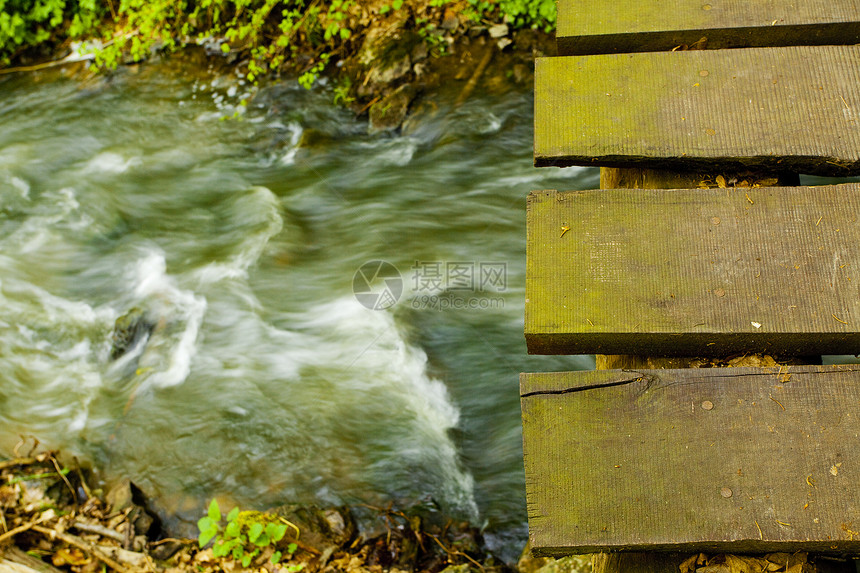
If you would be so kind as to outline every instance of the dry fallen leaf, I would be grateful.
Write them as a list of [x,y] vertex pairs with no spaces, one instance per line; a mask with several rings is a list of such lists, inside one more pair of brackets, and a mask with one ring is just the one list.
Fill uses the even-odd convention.
[[81,550],[74,548],[61,548],[56,551],[52,557],[52,562],[54,566],[73,565],[83,565],[90,562],[90,558],[85,555]]

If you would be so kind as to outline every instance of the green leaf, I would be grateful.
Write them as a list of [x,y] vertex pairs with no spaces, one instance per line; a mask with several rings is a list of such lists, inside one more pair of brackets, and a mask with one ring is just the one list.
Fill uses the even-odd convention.
[[264,527],[260,522],[256,522],[251,525],[248,533],[248,537],[251,542],[255,542],[260,535],[263,531]]
[[[232,552],[233,558],[237,560],[242,559],[244,552],[243,547],[239,545],[237,545],[233,548]],[[245,556],[248,557],[250,560],[250,556]]]
[[258,547],[263,547],[267,546],[270,542],[270,537],[265,533],[263,533],[253,541],[255,545],[260,546]]
[[400,10],[400,9],[403,5],[404,0],[393,0],[392,4],[395,11],[396,10]]
[[388,4],[384,4],[379,10],[379,14],[383,15],[389,12],[390,11],[390,7]]
[[340,31],[340,36],[342,40],[347,40],[351,35],[351,30],[347,28],[341,28]]
[[277,542],[281,540],[285,535],[287,528],[286,524],[269,523],[266,527],[266,532],[271,539]]
[[198,539],[199,543],[199,547],[202,548],[212,540],[217,534],[217,529],[212,530],[202,531],[201,532]]
[[250,554],[243,556],[241,561],[243,566],[243,567],[248,568],[250,564],[252,558]]
[[298,547],[296,543],[290,543],[288,546],[288,551],[291,555],[295,553]]
[[231,538],[237,538],[240,534],[240,526],[238,522],[234,521],[230,521],[225,529],[224,533],[226,538],[230,539]]
[[226,556],[229,552],[229,548],[225,542],[221,541],[222,542],[216,542],[212,549],[213,555],[216,557],[221,557]]
[[208,517],[215,522],[219,522],[221,519],[221,514],[219,506],[216,499],[213,499],[210,504],[208,510]]
[[272,555],[270,559],[270,563],[275,564],[277,564],[280,560],[283,554],[279,551],[275,551]]
[[233,521],[237,519],[239,512],[239,507],[235,507],[228,513],[227,518],[228,521]]
[[229,53],[231,49],[228,43],[227,44],[226,42],[221,44],[221,51],[226,54],[227,53]]
[[211,518],[207,517],[204,517],[199,519],[197,523],[198,529],[201,533],[211,530],[213,526],[217,526]]

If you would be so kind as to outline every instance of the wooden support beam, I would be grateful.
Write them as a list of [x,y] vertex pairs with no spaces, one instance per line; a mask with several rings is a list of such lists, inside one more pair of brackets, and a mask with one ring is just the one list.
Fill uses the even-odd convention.
[[557,39],[560,55],[571,55],[655,51],[668,51],[678,47],[695,45],[710,48],[734,48],[797,45],[860,44],[860,0],[805,0],[801,2],[790,0],[617,0],[613,2],[602,0],[560,0],[558,4]]
[[860,490],[856,486],[860,468],[860,434],[856,404],[860,403],[860,368],[853,365],[755,368],[607,371],[523,374],[521,378],[525,465],[531,546],[536,553],[554,555],[605,550],[729,551],[734,552],[804,551],[839,552],[860,550]]
[[672,52],[545,58],[536,61],[535,102],[535,165],[557,165],[642,166],[680,170],[749,169],[841,175],[860,173],[860,46],[821,46]]
[[771,188],[726,188],[671,190],[622,189],[566,192],[544,191],[531,193],[528,204],[525,332],[530,354],[633,354],[655,356],[729,356],[733,354],[760,353],[788,356],[860,352],[860,222],[860,183],[830,186]]

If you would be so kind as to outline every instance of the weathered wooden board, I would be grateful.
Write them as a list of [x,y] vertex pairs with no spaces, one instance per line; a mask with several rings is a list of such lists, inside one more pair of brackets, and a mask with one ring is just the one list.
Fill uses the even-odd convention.
[[554,555],[609,550],[691,550],[745,552],[788,551],[860,551],[860,365],[845,366],[797,366],[778,368],[735,368],[547,373],[521,375],[524,453],[530,537],[533,551]]
[[860,183],[830,186],[667,190],[625,189],[565,192],[535,191],[528,198],[525,333],[530,354],[633,354],[653,356],[727,356],[737,352],[787,355],[860,354]]
[[[641,553],[635,552],[596,553],[592,559],[593,573],[678,573],[689,569],[680,566],[691,557],[690,552],[682,553],[650,552]],[[769,562],[781,567],[779,571],[787,571],[809,573],[858,573],[853,560],[824,555],[809,556],[804,552],[796,553],[774,553],[767,555]],[[713,568],[704,571],[759,571],[762,564],[754,563],[744,570],[738,563],[736,554],[731,557],[723,554],[708,556]],[[727,568],[722,569],[721,563]]]
[[671,50],[677,46],[694,44],[705,37],[706,48],[736,48],[769,46],[847,44],[860,43],[860,0],[686,0],[617,0],[611,3],[604,0],[560,0],[558,4],[557,37],[559,54],[574,55]]
[[537,166],[560,165],[641,166],[678,169],[751,168],[837,175],[860,174],[860,46],[784,47],[542,58],[536,61],[534,161]]

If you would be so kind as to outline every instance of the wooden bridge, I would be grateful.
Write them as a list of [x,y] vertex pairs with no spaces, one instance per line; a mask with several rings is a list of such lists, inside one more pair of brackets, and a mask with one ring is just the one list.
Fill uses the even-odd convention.
[[[525,332],[530,354],[597,354],[597,371],[525,374],[521,377],[524,452],[531,549],[548,556],[596,552],[595,571],[668,573],[703,565],[687,558],[699,552],[749,553],[808,552],[840,557],[860,554],[860,365],[821,366],[821,354],[860,354],[860,183],[799,187],[799,173],[837,176],[860,175],[860,0],[559,0],[557,41],[560,55],[535,62],[535,165],[601,165],[600,191],[536,191],[529,195]],[[795,571],[856,570],[850,561],[822,560]]]

